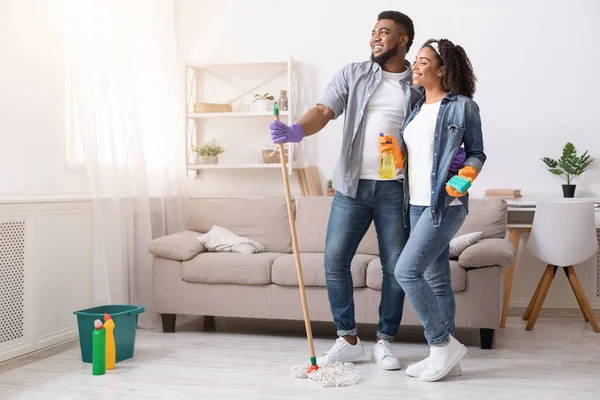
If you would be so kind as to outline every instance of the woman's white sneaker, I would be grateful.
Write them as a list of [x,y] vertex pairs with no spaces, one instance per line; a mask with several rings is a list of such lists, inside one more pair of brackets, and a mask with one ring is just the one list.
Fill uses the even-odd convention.
[[430,382],[439,380],[445,377],[459,361],[463,358],[467,351],[466,347],[451,336],[449,336],[450,341],[447,345],[442,347],[436,346],[430,346],[430,355],[427,359],[427,366],[419,375],[420,380]]
[[372,354],[372,360],[378,365],[382,368],[386,370],[397,370],[401,369],[401,364],[398,358],[394,354],[389,341],[384,340],[380,340],[373,345]]
[[[428,358],[420,361],[407,367],[406,372],[405,370],[406,375],[417,378],[420,376],[421,372],[425,370],[427,366]],[[450,370],[446,376],[451,377],[456,377],[462,375],[462,368],[459,362]]]
[[364,349],[362,343],[358,337],[355,345],[352,345],[346,341],[343,337],[339,337],[331,348],[324,355],[317,358],[317,364],[319,367],[336,362],[352,362],[358,360],[364,356]]

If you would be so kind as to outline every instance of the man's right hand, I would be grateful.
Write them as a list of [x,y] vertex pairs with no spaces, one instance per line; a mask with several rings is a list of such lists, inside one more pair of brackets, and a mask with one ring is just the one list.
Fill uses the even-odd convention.
[[294,142],[295,143],[300,142],[304,137],[304,131],[303,126],[297,123],[290,126],[287,125],[278,120],[274,120],[270,125],[270,135],[273,142],[277,144],[280,143]]

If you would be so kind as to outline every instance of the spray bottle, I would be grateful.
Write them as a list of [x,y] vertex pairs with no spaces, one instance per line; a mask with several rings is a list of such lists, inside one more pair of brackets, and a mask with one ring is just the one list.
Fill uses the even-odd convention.
[[99,319],[94,322],[95,329],[93,332],[93,354],[92,363],[93,375],[104,375],[106,368],[106,333],[105,329],[102,324],[102,323]]
[[[381,179],[393,179],[396,175],[395,161],[392,150],[385,150],[381,155],[378,173]],[[380,137],[384,137],[384,133],[380,133]]]
[[113,320],[108,313],[104,313],[104,327],[106,331],[106,370],[113,370],[115,366],[116,358],[116,352],[114,335],[114,331],[115,325]]

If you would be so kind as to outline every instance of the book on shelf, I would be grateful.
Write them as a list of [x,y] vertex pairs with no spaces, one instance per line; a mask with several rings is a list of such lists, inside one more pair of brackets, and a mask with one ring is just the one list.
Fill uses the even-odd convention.
[[486,189],[485,193],[485,197],[488,198],[518,198],[522,197],[521,190],[519,189]]

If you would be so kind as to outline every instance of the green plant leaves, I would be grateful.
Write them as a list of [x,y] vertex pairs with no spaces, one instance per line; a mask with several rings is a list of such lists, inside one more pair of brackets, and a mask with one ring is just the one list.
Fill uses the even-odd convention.
[[224,152],[224,149],[218,145],[214,138],[207,142],[206,142],[199,146],[192,146],[192,150],[197,153],[201,156],[216,156]]
[[253,103],[254,102],[256,102],[258,100],[274,100],[274,96],[272,96],[267,92],[262,95],[258,94],[255,94]]
[[582,174],[594,160],[594,159],[589,156],[587,151],[579,157],[577,155],[577,151],[574,145],[570,142],[568,142],[563,149],[561,157],[557,160],[547,157],[543,157],[542,160],[548,167],[548,171],[557,176],[564,177],[569,185],[573,178]]
[[552,168],[556,168],[558,164],[556,160],[546,157],[545,156],[542,160],[548,167]]
[[564,146],[563,150],[563,154],[561,158],[567,159],[575,157],[577,152],[573,144],[569,142]]
[[548,170],[550,171],[550,172],[555,175],[559,176],[560,175],[564,175],[563,170],[557,168],[553,168]]

